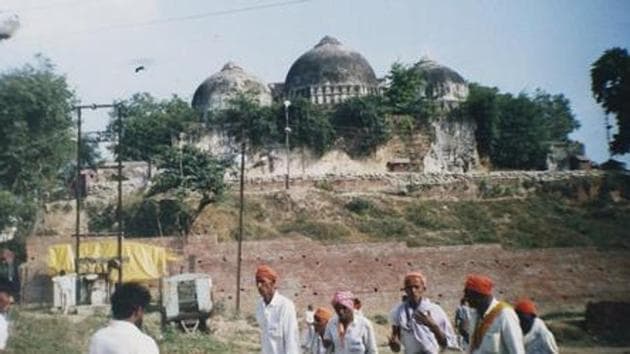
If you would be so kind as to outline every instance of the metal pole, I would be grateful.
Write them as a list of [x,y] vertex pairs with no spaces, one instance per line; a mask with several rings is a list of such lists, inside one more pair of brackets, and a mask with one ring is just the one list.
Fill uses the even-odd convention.
[[239,222],[238,242],[237,257],[237,270],[236,293],[236,312],[240,314],[240,290],[241,268],[241,257],[242,247],[243,229],[244,207],[244,176],[245,154],[245,148],[246,148],[244,136],[244,129],[245,128],[241,127],[241,154],[240,177],[240,199]]
[[285,190],[289,190],[290,185],[289,181],[290,177],[290,154],[289,135],[290,131],[289,122],[289,114],[288,110],[290,105],[290,100],[284,101],[285,113],[285,139],[286,161],[286,167],[285,186]]
[[122,249],[123,235],[122,198],[122,135],[123,128],[121,107],[117,106],[118,124],[117,130],[118,140],[118,154],[117,158],[118,162],[118,205],[117,209],[118,229],[117,245],[118,247],[117,252],[119,265],[118,276],[118,285],[122,285],[123,273],[123,264]]
[[76,168],[75,186],[76,208],[76,214],[75,237],[76,241],[75,248],[75,272],[76,276],[75,283],[76,281],[75,288],[76,304],[79,304],[80,300],[80,287],[79,270],[80,248],[80,221],[81,199],[80,183],[81,181],[81,126],[82,123],[81,118],[81,107],[76,107],[77,111],[77,145]]

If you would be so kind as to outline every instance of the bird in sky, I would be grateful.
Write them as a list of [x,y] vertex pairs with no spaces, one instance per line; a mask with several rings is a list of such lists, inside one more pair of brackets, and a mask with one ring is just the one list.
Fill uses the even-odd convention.
[[135,73],[137,73],[143,70],[145,70],[145,67],[142,65],[135,68]]

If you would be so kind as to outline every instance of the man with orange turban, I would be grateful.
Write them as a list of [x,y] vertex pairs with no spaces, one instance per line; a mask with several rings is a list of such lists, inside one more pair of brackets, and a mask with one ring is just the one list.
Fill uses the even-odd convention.
[[332,318],[333,312],[327,308],[323,307],[320,307],[315,310],[313,318],[314,334],[307,345],[307,349],[306,353],[311,354],[327,354],[332,353],[331,347],[327,349],[324,345],[323,338],[328,321]]
[[292,301],[278,293],[276,289],[277,285],[278,275],[272,268],[266,265],[262,265],[257,268],[255,276],[256,285],[261,298],[256,310],[256,319],[261,329],[261,353],[266,354],[277,354],[300,353],[299,342],[299,335],[295,307]]
[[464,296],[474,311],[471,317],[469,334],[471,335],[468,353],[475,354],[525,354],[523,339],[517,315],[510,305],[504,302],[497,301],[492,294],[493,288],[493,281],[486,276],[473,274],[468,276],[465,283]]
[[524,298],[518,301],[515,306],[515,311],[518,316],[520,324],[524,337],[525,352],[528,354],[558,354],[558,348],[554,337],[545,324],[542,319],[539,318],[537,309],[534,303],[530,299]]
[[427,280],[421,272],[409,272],[404,279],[404,290],[407,298],[390,313],[390,320],[392,327],[392,331],[389,341],[390,349],[395,352],[400,351],[402,345],[405,354],[436,354],[446,347],[457,348],[456,336],[446,314],[440,306],[431,302],[424,294],[427,288]]

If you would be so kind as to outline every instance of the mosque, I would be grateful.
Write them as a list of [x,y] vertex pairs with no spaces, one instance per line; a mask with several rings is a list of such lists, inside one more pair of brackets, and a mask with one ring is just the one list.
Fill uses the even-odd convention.
[[[235,63],[229,62],[218,72],[210,76],[197,87],[192,100],[192,107],[202,114],[226,108],[230,100],[240,92],[250,92],[262,106],[302,97],[317,105],[334,105],[353,97],[381,94],[388,83],[385,78],[378,78],[368,60],[361,53],[349,48],[333,37],[325,36],[312,48],[299,57],[290,67],[284,82],[267,84]],[[393,160],[402,161],[421,160],[419,170],[426,172],[464,172],[477,168],[478,160],[474,135],[474,122],[447,122],[442,120],[434,123],[434,139],[419,151],[404,153],[400,151],[381,151],[368,160],[354,161],[337,150],[321,157],[305,156],[303,151],[299,157],[293,151],[290,159],[291,167],[306,174],[369,172],[387,172],[387,164]],[[413,67],[424,75],[425,81],[424,86],[419,88],[419,94],[432,98],[443,108],[450,109],[465,100],[468,94],[468,85],[465,79],[455,71],[427,58],[421,58]],[[207,141],[205,148],[210,150],[225,149],[229,142],[224,138],[215,136]],[[275,166],[278,174],[282,172],[282,151],[277,151],[277,163],[268,162],[267,166]],[[275,173],[269,169],[257,172],[267,175]],[[275,159],[272,152],[266,159]]]

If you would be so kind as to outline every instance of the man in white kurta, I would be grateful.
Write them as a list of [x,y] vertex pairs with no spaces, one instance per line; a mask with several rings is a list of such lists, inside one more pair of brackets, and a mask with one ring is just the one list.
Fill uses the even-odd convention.
[[477,275],[469,275],[466,281],[464,296],[473,310],[471,314],[470,331],[471,338],[468,353],[475,354],[524,354],[523,337],[518,318],[512,307],[506,303],[497,301],[492,294],[493,283],[488,277]]
[[335,354],[378,354],[374,329],[370,321],[355,310],[353,301],[354,297],[351,292],[345,291],[340,291],[335,294],[333,301],[333,306],[337,314],[331,318],[326,327],[323,339],[327,343],[327,348],[332,349]]
[[548,329],[543,320],[539,318],[536,306],[530,299],[526,298],[519,300],[515,306],[515,310],[519,320],[524,336],[524,344],[526,354],[558,354],[558,348],[554,337],[550,330]]
[[390,349],[397,352],[401,344],[405,354],[438,354],[444,347],[457,348],[457,338],[446,314],[440,306],[431,302],[425,295],[427,280],[421,272],[409,272],[404,279],[404,289],[407,296],[405,301],[401,302],[390,314],[390,320],[392,327],[392,333],[389,340]]
[[256,283],[261,298],[257,306],[256,313],[256,319],[261,330],[261,353],[266,354],[300,354],[299,340],[299,336],[296,313],[294,305],[292,301],[278,293],[276,289],[277,273],[267,266],[259,266],[256,272]]
[[111,298],[113,318],[106,327],[100,329],[91,337],[89,347],[89,354],[159,354],[159,349],[155,341],[149,336],[143,333],[139,328],[142,324],[144,314],[144,310],[150,302],[151,297],[148,289],[137,283],[126,283],[119,286],[114,293]]

